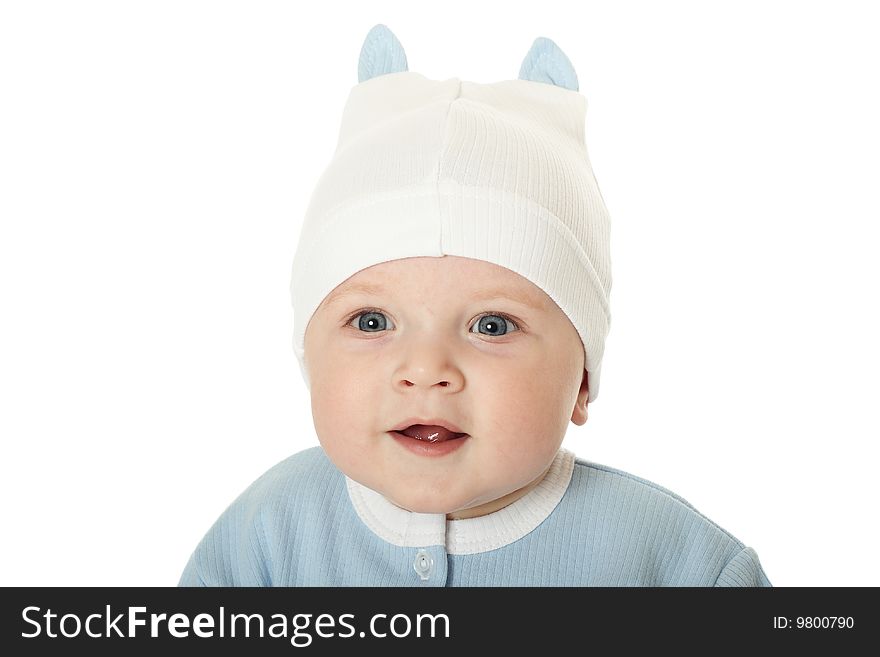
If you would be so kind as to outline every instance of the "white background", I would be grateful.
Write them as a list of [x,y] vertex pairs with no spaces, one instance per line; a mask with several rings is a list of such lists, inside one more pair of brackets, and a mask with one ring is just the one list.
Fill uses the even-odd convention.
[[381,2],[4,2],[0,7],[0,464],[0,585],[175,585],[195,545],[227,505],[265,470],[295,451],[317,444],[307,392],[293,354],[288,282],[301,219],[315,182],[332,155],[345,99],[357,79],[357,60],[365,35],[375,23],[386,23],[402,42],[411,69],[434,79],[457,77],[482,83],[515,78],[534,37],[549,36],[569,55],[588,101],[586,144],[612,220],[612,320],[599,396],[584,427],[570,426],[564,445],[584,458],[631,472],[671,489],[756,551],[773,585],[880,585],[877,545],[880,331],[877,300],[880,149],[877,22],[867,2]]

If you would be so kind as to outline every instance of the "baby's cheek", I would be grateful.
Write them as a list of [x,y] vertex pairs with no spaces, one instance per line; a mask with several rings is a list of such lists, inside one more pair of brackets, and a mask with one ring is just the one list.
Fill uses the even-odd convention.
[[318,439],[331,462],[340,470],[351,478],[363,482],[365,473],[369,470],[368,465],[371,459],[368,447],[368,442],[357,432],[343,425],[338,419],[328,421],[325,426],[318,429]]

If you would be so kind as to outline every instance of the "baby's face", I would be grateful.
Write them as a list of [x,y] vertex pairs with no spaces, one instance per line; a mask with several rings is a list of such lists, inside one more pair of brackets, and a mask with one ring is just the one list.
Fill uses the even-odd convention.
[[[529,491],[544,476],[563,440],[569,419],[579,425],[586,421],[587,382],[582,342],[568,318],[544,291],[511,270],[483,261],[454,256],[409,258],[381,263],[354,274],[327,296],[311,319],[305,335],[305,356],[310,378],[311,405],[317,435],[328,457],[350,478],[378,492],[396,505],[414,512],[448,514],[449,518],[473,517],[500,509]],[[421,441],[391,432],[412,418],[446,420],[468,436],[441,443]]]

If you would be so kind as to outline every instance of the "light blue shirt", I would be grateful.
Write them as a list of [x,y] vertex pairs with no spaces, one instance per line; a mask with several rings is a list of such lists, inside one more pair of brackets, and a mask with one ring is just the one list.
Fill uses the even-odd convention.
[[286,458],[258,478],[219,517],[192,553],[178,586],[771,586],[755,551],[704,516],[682,498],[660,486],[631,474],[581,459],[561,448],[546,476],[534,489],[503,509],[478,518],[447,520],[445,514],[420,514],[401,509],[378,494],[347,477],[332,464],[321,447],[312,447]]

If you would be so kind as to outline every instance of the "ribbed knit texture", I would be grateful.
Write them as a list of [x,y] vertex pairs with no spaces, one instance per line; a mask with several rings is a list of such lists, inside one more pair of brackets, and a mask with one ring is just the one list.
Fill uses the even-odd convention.
[[610,221],[590,164],[584,137],[587,99],[579,92],[530,80],[509,80],[488,84],[453,79],[436,81],[410,71],[378,76],[355,86],[348,97],[335,155],[314,189],[302,227],[291,273],[291,300],[294,310],[294,347],[306,385],[310,386],[304,347],[307,324],[320,303],[333,289],[359,271],[382,262],[410,257],[451,255],[487,261],[514,271],[544,291],[570,319],[584,344],[584,364],[589,373],[589,401],[597,399],[605,340],[610,327]]
[[[402,547],[381,539],[364,523],[354,509],[343,475],[317,446],[294,454],[264,473],[225,510],[197,546],[180,579],[179,586],[771,586],[755,553],[675,494],[642,478],[577,458],[564,496],[543,522],[522,537],[502,547],[470,554],[450,554],[444,544]],[[414,565],[420,552],[433,560],[429,579],[422,579]]]

